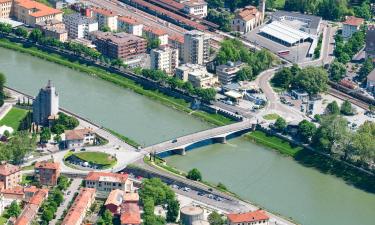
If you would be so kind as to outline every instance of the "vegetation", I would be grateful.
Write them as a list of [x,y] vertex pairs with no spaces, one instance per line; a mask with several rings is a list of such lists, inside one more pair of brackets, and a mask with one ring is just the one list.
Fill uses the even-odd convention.
[[77,153],[73,153],[72,155],[82,160],[83,161],[91,163],[89,164],[94,164],[101,165],[105,167],[113,166],[116,162],[117,160],[112,156],[106,153],[102,152],[81,152]]
[[22,109],[14,107],[0,120],[0,126],[5,125],[13,128],[15,132],[16,131],[19,130],[21,122],[26,116],[28,112],[27,110]]
[[[365,0],[364,2],[363,0],[360,6],[354,6],[353,9],[354,13],[356,17],[364,18],[366,20],[371,20],[372,14],[371,9],[370,2],[369,0]],[[374,2],[373,0],[372,2]]]
[[64,113],[60,112],[58,114],[58,119],[54,121],[53,126],[52,124],[51,131],[55,134],[59,135],[61,134],[66,130],[72,130],[76,128],[79,124],[79,123],[78,119],[72,116],[69,116]]
[[359,81],[364,82],[367,78],[367,77],[371,71],[375,68],[373,63],[371,59],[369,58],[370,59],[366,59],[365,61],[362,65],[359,71],[358,75],[358,79]]
[[51,132],[49,128],[47,127],[43,127],[40,134],[40,142],[43,143],[47,143],[51,138]]
[[224,225],[225,223],[224,219],[222,217],[219,213],[216,212],[218,211],[213,211],[213,212],[209,214],[208,219],[209,224],[212,225]]
[[0,107],[3,106],[5,97],[4,88],[4,87],[6,80],[5,75],[2,73],[0,73]]
[[46,225],[53,219],[58,207],[59,207],[64,200],[64,196],[60,189],[56,188],[54,188],[49,194],[47,200],[45,200],[39,210],[41,213],[41,224],[46,224]]
[[315,47],[313,58],[316,59],[320,58],[320,56],[322,45],[323,35],[322,33],[319,37],[317,45],[316,49]]
[[315,124],[310,122],[306,120],[302,120],[298,125],[298,136],[300,137],[301,141],[305,143],[309,142],[312,137],[316,131],[316,127]]
[[350,39],[346,42],[344,42],[342,35],[338,34],[335,37],[335,47],[334,54],[338,61],[344,64],[348,63],[357,52],[364,46],[365,42],[365,28],[363,28],[358,32],[354,33]]
[[135,141],[115,131],[107,128],[105,129],[115,136],[119,138],[128,144],[136,148],[140,147],[141,145],[139,144]]
[[180,205],[178,200],[177,199],[173,199],[168,201],[167,210],[166,218],[167,222],[172,222],[172,223],[176,222],[177,218],[179,214]]
[[205,19],[219,25],[219,29],[225,32],[230,32],[231,30],[231,20],[235,17],[231,13],[221,8],[216,8],[218,9],[208,9],[208,13],[206,18]]
[[275,122],[274,125],[274,127],[277,131],[282,132],[286,129],[287,125],[287,124],[284,118],[280,117],[278,117]]
[[7,211],[8,216],[17,218],[21,213],[21,208],[19,204],[14,200],[9,207],[9,209]]
[[347,71],[345,65],[336,60],[334,60],[334,62],[330,65],[329,70],[329,77],[332,81],[339,82],[345,75]]
[[201,181],[202,180],[202,176],[200,171],[196,168],[193,168],[193,169],[189,171],[186,177],[191,180],[197,181]]
[[8,143],[1,144],[0,147],[0,161],[10,161],[14,163],[15,164],[19,164],[23,161],[25,156],[35,150],[36,146],[36,139],[35,135],[31,136],[25,131],[19,131],[21,132],[16,132],[9,141]]
[[325,109],[326,114],[337,115],[341,114],[340,113],[340,109],[336,101],[332,101],[334,102],[329,103],[326,108],[326,111]]
[[348,116],[354,115],[355,114],[355,110],[352,105],[348,100],[345,100],[342,104],[340,108],[341,115],[342,114]]
[[98,220],[96,224],[99,225],[113,225],[113,217],[111,212],[107,209],[105,209],[104,213],[102,215]]
[[279,115],[275,113],[270,113],[272,114],[267,114],[262,117],[266,120],[277,120],[280,116]]

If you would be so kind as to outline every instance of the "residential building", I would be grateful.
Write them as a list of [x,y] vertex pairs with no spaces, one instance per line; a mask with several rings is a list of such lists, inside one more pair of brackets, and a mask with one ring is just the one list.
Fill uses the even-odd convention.
[[168,46],[161,46],[159,47],[160,48],[152,49],[150,53],[151,63],[151,69],[155,69],[164,71],[168,74],[170,74],[174,73],[176,67],[178,67],[179,63],[178,56],[179,54],[178,49],[173,48]]
[[92,188],[81,188],[79,193],[70,207],[64,219],[61,224],[62,225],[81,225],[85,216],[87,211],[89,211],[90,208],[92,204],[95,200],[96,192],[96,190]]
[[375,59],[375,25],[370,25],[367,30],[366,33],[366,47],[365,45],[366,58],[368,58]]
[[227,217],[227,224],[230,225],[237,225],[250,224],[269,225],[269,217],[270,216],[266,215],[265,211],[261,210],[258,210],[256,211],[244,213],[234,214],[228,214]]
[[141,221],[139,205],[136,203],[123,203],[121,207],[121,212],[120,219],[121,225],[141,225]]
[[71,39],[84,38],[88,38],[88,34],[91,32],[99,30],[98,29],[98,23],[95,19],[83,16],[79,13],[75,13],[73,14],[64,15],[63,20],[64,23],[68,32],[68,34]]
[[347,16],[345,21],[343,23],[342,36],[347,39],[349,38],[355,33],[360,30],[361,25],[365,24],[364,23],[364,19],[355,17],[356,16]]
[[109,31],[117,31],[118,27],[118,15],[112,11],[106,9],[100,8],[93,8],[91,11],[91,16],[98,21],[99,30],[105,27],[107,27],[111,30]]
[[39,22],[40,23],[35,24],[35,27],[41,29],[44,34],[46,37],[50,37],[58,40],[62,42],[64,42],[67,40],[68,36],[67,30],[65,28],[65,24],[60,21],[55,19],[50,19],[52,20],[47,20]]
[[6,19],[10,17],[11,16],[11,12],[12,8],[13,0],[0,0],[0,18],[4,18]]
[[370,91],[374,93],[375,93],[375,69],[374,69],[368,74],[367,79],[367,83],[366,88]]
[[47,6],[43,4],[36,1],[28,0],[15,0],[14,2],[13,15],[16,19],[17,20],[26,24],[34,27],[35,25],[36,24],[43,21],[55,19],[55,20],[62,21],[62,11]]
[[237,73],[245,66],[246,66],[246,64],[239,61],[234,63],[233,62],[229,62],[226,64],[220,65],[216,67],[216,75],[218,76],[219,82],[223,85],[229,84],[236,80]]
[[3,188],[5,189],[9,189],[19,185],[22,179],[21,168],[18,166],[13,165],[8,163],[5,163],[0,165],[0,182],[3,183]]
[[178,49],[178,53],[179,60],[183,60],[184,52],[184,48],[183,50],[184,44],[184,36],[180,35],[172,35],[174,36],[169,36],[168,41],[168,45],[169,45],[173,48]]
[[203,32],[197,30],[193,30],[185,33],[184,38],[184,49],[183,51],[184,55],[183,59],[184,63],[200,64],[204,64],[204,62],[208,60],[209,56],[209,41],[210,37]]
[[299,31],[300,30],[313,35],[319,35],[320,31],[321,31],[320,27],[322,20],[322,18],[317,16],[307,14],[303,14],[298,12],[293,12],[278,10],[272,14],[272,21],[279,21],[284,23],[290,26],[291,27],[297,27]]
[[141,23],[136,19],[132,17],[126,16],[121,16],[119,17],[118,18],[118,29],[119,31],[123,31],[130,34],[138,36],[142,36],[143,24]]
[[97,46],[97,50],[106,56],[111,58],[129,59],[137,56],[146,52],[147,46],[147,41],[140,37],[122,32],[118,33],[114,33],[97,31],[98,32],[93,32],[94,39],[93,43]]
[[192,83],[194,87],[205,88],[211,87],[218,83],[218,77],[210,73],[208,73],[206,67],[196,64],[184,64],[176,68],[176,77],[184,81],[188,81]]
[[47,86],[41,89],[33,102],[33,122],[37,124],[38,125],[44,126],[48,126],[49,125],[49,121],[54,119],[58,116],[59,106],[59,97],[54,86],[52,85],[51,81],[48,81]]
[[186,13],[190,15],[192,15],[202,18],[207,16],[207,3],[203,0],[190,0],[186,1],[181,2],[184,6],[182,10]]
[[87,145],[92,145],[95,143],[96,135],[93,131],[94,130],[87,128],[83,128],[85,129],[66,130],[65,133],[65,147],[69,149],[79,148],[84,146]]
[[234,19],[231,22],[231,30],[243,33],[246,33],[252,30],[263,23],[263,21],[264,15],[260,12],[259,12],[257,8],[253,6],[247,6],[244,8],[236,10]]
[[143,29],[143,34],[146,38],[151,40],[156,39],[157,39],[160,41],[160,45],[167,45],[168,43],[168,33],[164,30],[157,28],[146,26],[144,26]]
[[139,200],[139,196],[138,193],[134,192],[126,192],[122,190],[118,189],[115,189],[110,192],[104,205],[106,208],[114,214],[119,215],[121,214],[121,206],[125,203],[133,203],[138,204]]
[[42,162],[37,162],[34,167],[34,171],[35,177],[42,185],[54,186],[57,185],[57,181],[59,176],[60,176],[60,163],[58,162],[44,161],[40,161]]
[[125,192],[132,192],[133,190],[133,182],[128,179],[128,175],[126,174],[109,173],[105,172],[89,172],[85,179],[85,186],[90,188],[94,188],[98,191],[97,195],[101,197],[107,197],[111,191],[117,189],[121,190]]
[[20,216],[18,217],[14,223],[14,225],[31,225],[34,220],[34,219],[38,213],[39,209],[43,202],[43,201],[47,199],[48,195],[48,189],[38,189],[33,196],[32,196],[24,207],[22,211]]

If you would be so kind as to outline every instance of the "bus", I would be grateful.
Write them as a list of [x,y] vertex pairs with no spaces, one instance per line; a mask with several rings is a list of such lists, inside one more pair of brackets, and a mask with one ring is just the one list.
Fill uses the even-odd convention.
[[290,50],[284,50],[276,52],[279,54],[277,55],[283,56],[284,55],[288,55],[290,52]]

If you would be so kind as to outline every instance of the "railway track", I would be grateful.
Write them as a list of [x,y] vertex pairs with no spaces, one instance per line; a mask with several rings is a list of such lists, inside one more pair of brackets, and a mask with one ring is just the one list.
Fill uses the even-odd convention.
[[342,100],[347,100],[353,104],[357,106],[366,110],[369,110],[369,104],[363,101],[353,97],[340,91],[333,88],[329,88],[328,92],[329,94]]

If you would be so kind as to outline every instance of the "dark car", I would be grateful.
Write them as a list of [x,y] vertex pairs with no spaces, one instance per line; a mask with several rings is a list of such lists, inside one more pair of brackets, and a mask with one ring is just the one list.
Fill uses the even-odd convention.
[[177,141],[177,139],[175,139],[171,141],[173,142],[171,143],[176,143]]

